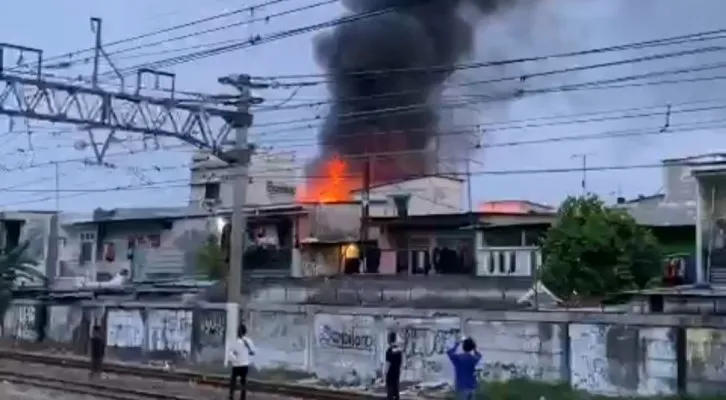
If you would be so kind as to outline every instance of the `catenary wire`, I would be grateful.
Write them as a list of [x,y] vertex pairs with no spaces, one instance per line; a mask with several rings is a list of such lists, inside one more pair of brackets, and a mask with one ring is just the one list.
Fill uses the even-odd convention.
[[[624,171],[648,169],[659,169],[663,168],[663,162],[651,163],[620,165],[609,165],[578,167],[531,169],[514,169],[471,171],[467,173],[454,173],[449,175],[453,177],[458,176],[481,176],[485,175],[494,176],[531,175],[552,174],[591,172]],[[76,197],[95,193],[118,192],[140,190],[153,190],[189,187],[188,183],[184,184],[178,184],[165,185],[166,183],[180,182],[177,180],[171,180],[171,181],[134,185],[118,186],[106,188],[90,189],[83,191],[70,194],[60,198]],[[26,200],[13,203],[0,204],[0,207],[6,207],[10,205],[34,203],[47,201],[57,198],[53,196],[37,200]],[[668,165],[679,166],[689,166],[693,163],[686,161],[673,161]],[[359,176],[343,176],[340,178],[359,178]],[[726,166],[726,163],[714,163],[714,165],[719,165]],[[418,177],[430,177],[429,173]],[[410,179],[416,179],[417,175],[412,175]],[[319,178],[327,178],[327,176],[322,176]],[[165,186],[158,186],[164,184]]]
[[[650,135],[667,135],[688,132],[696,132],[717,129],[726,129],[726,117],[712,120],[695,123],[674,126],[665,131],[654,128],[649,128],[607,131],[584,135],[572,135],[530,140],[483,144],[479,147],[483,149],[489,148],[508,147],[537,144],[556,143],[568,141],[598,140]],[[397,156],[420,153],[428,150],[410,150],[383,152],[373,152],[354,155],[340,155],[339,158],[344,160],[384,156]],[[263,170],[251,175],[253,177],[257,176],[271,178],[290,178],[307,179],[324,178],[324,175],[309,175],[305,176],[291,175],[269,175],[270,172],[290,171],[290,167],[276,169],[272,168]],[[157,182],[155,184],[164,183],[189,182],[188,179],[177,179],[177,180]],[[177,166],[163,167],[170,170],[175,169],[190,168],[188,164]],[[10,170],[10,172],[30,169],[36,166],[22,167]],[[77,161],[77,159],[53,161],[52,164],[70,161]],[[105,190],[105,189],[93,189],[93,193]],[[234,173],[225,175],[235,177]],[[67,191],[84,191],[85,189]],[[38,190],[27,190],[32,193]],[[456,175],[462,173],[452,173]]]
[[[153,31],[128,37],[103,44],[104,48],[110,47],[143,39],[174,31],[183,29],[206,23],[251,11],[261,8],[281,3],[284,3],[293,0],[268,0],[268,1],[254,5],[236,9],[207,17],[193,20],[185,23],[179,24]],[[53,60],[59,60],[81,54],[94,51],[95,47],[90,47],[50,57],[43,59],[44,63]],[[28,67],[37,66],[37,64],[31,63],[27,63],[14,67]]]

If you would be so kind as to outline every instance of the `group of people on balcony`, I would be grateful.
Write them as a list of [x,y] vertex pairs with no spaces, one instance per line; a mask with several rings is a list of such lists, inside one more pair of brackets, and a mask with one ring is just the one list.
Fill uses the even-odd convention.
[[400,251],[398,257],[398,273],[405,273],[409,271],[409,261],[411,273],[416,274],[429,275],[432,271],[438,274],[467,274],[473,269],[474,263],[474,256],[468,246],[462,244],[456,247],[442,246],[438,246],[428,250],[412,250]]

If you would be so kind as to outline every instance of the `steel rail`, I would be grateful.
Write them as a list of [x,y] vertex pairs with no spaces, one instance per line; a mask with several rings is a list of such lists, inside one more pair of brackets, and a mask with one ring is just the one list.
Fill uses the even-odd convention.
[[0,373],[0,380],[6,381],[15,384],[31,386],[45,389],[72,393],[86,395],[113,400],[137,400],[142,399],[165,400],[197,400],[192,398],[158,392],[146,391],[131,389],[114,385],[104,385],[91,381],[83,381],[59,378],[42,375],[34,375],[21,373],[14,371],[1,370]]
[[[103,372],[116,374],[150,378],[174,382],[192,382],[202,385],[224,388],[228,387],[228,376],[218,374],[204,374],[186,370],[173,370],[144,365],[137,365],[110,361],[103,364]],[[382,400],[383,396],[360,392],[344,391],[301,385],[251,379],[247,382],[250,392],[279,395],[305,399],[326,400]],[[88,360],[75,356],[67,356],[49,355],[31,352],[0,349],[0,359],[4,358],[19,361],[81,369],[88,369]],[[173,396],[166,399],[157,400],[168,400],[179,399]]]

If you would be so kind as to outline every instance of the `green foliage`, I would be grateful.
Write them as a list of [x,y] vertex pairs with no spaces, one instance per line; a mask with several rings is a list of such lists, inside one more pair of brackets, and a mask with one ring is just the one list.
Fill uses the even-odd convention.
[[9,251],[0,255],[0,317],[4,316],[4,314],[12,298],[12,291],[21,280],[40,280],[45,282],[46,278],[44,274],[35,269],[38,264],[36,260],[27,257],[26,253],[29,246],[29,242],[25,242]]
[[541,270],[541,279],[546,286],[563,299],[568,299],[574,294],[587,297],[600,297],[626,290],[643,288],[659,280],[662,274],[662,253],[661,248],[649,229],[639,226],[625,210],[607,207],[599,198],[593,195],[579,197],[570,197],[564,201],[559,210],[557,222],[548,230],[542,245],[544,264]]
[[225,278],[227,274],[228,268],[225,258],[225,254],[219,242],[218,238],[214,235],[209,235],[204,245],[199,250],[197,257],[198,272],[202,275],[211,280],[221,280]]

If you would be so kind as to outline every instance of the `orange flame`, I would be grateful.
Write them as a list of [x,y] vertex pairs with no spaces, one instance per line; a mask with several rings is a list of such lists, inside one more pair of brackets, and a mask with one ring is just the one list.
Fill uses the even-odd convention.
[[351,178],[348,165],[337,156],[324,163],[314,177],[309,177],[303,187],[298,188],[296,198],[297,202],[310,203],[331,203],[352,201],[352,191],[358,188],[357,179]]

